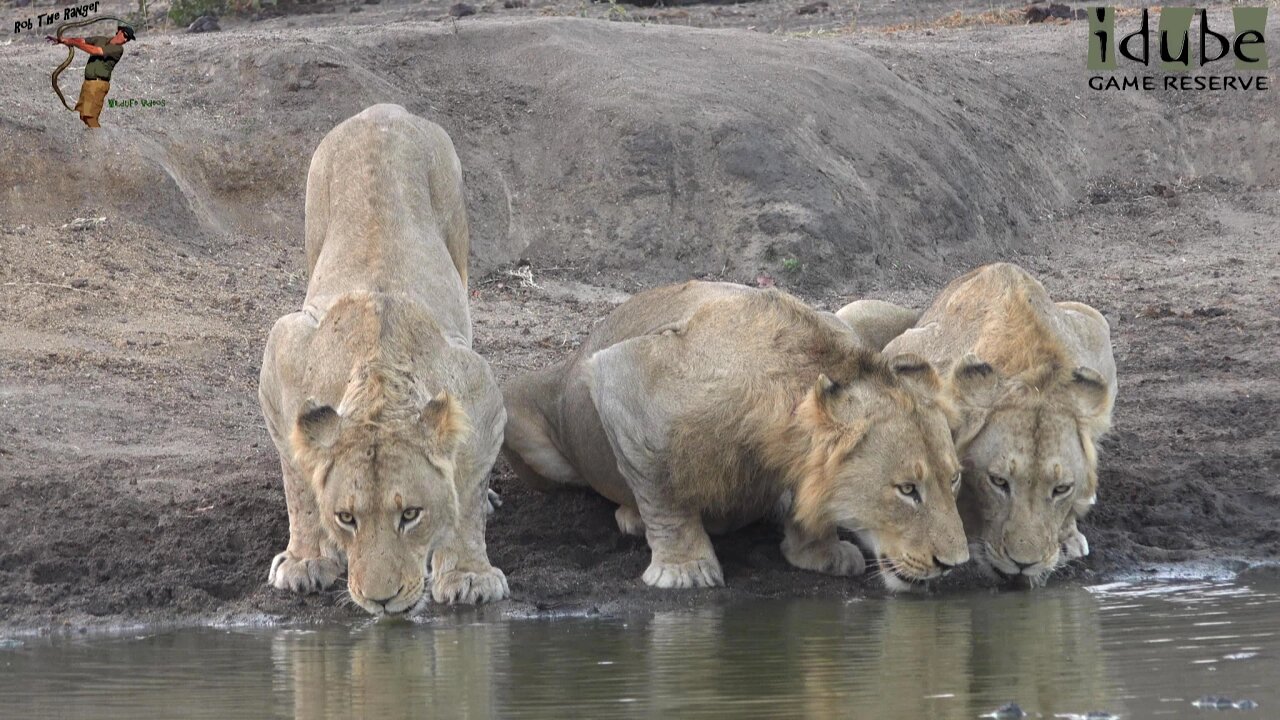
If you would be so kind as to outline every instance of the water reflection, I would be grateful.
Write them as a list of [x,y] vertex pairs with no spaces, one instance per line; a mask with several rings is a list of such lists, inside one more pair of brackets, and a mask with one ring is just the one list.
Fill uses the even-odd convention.
[[802,714],[807,717],[847,717],[853,708],[876,709],[879,718],[971,718],[1011,698],[1047,714],[1113,707],[1098,631],[1096,598],[1080,589],[1071,593],[990,595],[951,602],[905,598],[848,603],[808,600],[664,612],[636,621],[516,621],[448,627],[369,626],[344,639],[327,632],[278,634],[271,647],[279,691],[294,695],[293,715],[304,718],[440,713],[455,717],[557,716],[569,702],[584,716],[613,715],[665,717]]
[[919,598],[775,601],[657,613],[632,619],[464,620],[269,631],[187,631],[77,643],[43,642],[0,651],[0,714],[15,717],[295,717],[309,719],[362,717],[781,717],[969,720],[1010,700],[1044,716],[1105,710],[1129,717],[1198,716],[1188,701],[1203,694],[1232,694],[1265,703],[1280,703],[1270,679],[1276,676],[1277,595],[1239,586],[1129,586]]

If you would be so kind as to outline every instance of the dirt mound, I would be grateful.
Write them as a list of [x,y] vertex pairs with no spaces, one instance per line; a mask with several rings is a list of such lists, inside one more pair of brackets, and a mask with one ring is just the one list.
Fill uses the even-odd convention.
[[[762,269],[809,267],[808,284],[829,285],[872,268],[910,265],[925,271],[972,263],[996,251],[1027,250],[1029,221],[1066,203],[1084,166],[1076,154],[1061,152],[1068,135],[1049,108],[1029,106],[1011,111],[1006,91],[996,90],[972,67],[957,62],[944,93],[924,92],[887,54],[878,57],[851,43],[820,42],[757,34],[551,19],[471,25],[456,33],[435,26],[408,26],[376,31],[330,28],[282,38],[243,32],[236,42],[192,36],[144,48],[150,66],[178,65],[185,56],[216,52],[224,69],[195,83],[147,75],[167,109],[116,109],[108,120],[121,126],[89,141],[61,114],[41,113],[42,125],[11,125],[14,146],[35,147],[36,165],[0,169],[0,184],[24,188],[2,208],[13,219],[28,223],[53,214],[128,213],[160,231],[189,232],[193,226],[261,233],[299,227],[298,205],[309,152],[328,128],[374,102],[393,101],[442,124],[452,134],[465,167],[480,271],[527,257],[546,265],[631,274],[644,283],[702,274],[745,278]],[[63,169],[88,156],[113,165],[117,183],[83,183]]]

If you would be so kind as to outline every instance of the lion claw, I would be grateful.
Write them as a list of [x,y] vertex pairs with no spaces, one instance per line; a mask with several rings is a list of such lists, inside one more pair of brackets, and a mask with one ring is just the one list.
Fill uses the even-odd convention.
[[509,596],[510,592],[504,573],[498,568],[491,567],[486,570],[478,572],[462,570],[451,570],[433,576],[431,580],[431,593],[435,602],[443,604],[476,604],[497,601]]
[[314,593],[331,587],[342,573],[342,569],[336,560],[326,557],[300,558],[287,550],[276,555],[271,564],[268,579],[268,584],[278,589],[301,593]]
[[712,557],[681,563],[665,563],[653,561],[642,576],[642,580],[649,586],[666,589],[677,588],[691,588],[724,586],[723,574],[718,560]]

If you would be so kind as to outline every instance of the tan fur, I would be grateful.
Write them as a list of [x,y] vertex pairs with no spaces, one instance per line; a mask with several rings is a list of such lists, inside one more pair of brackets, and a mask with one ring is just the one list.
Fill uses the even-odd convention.
[[[272,329],[264,356],[259,393],[268,428],[280,455],[290,519],[290,545],[273,560],[268,582],[281,589],[312,591],[333,585],[346,563],[349,593],[355,602],[375,614],[409,611],[429,593],[438,602],[476,602],[501,598],[508,592],[504,575],[488,563],[484,539],[489,471],[498,451],[505,417],[498,389],[486,363],[472,351],[466,288],[467,228],[459,164],[448,136],[437,126],[392,105],[376,105],[337,126],[322,140],[313,157],[307,183],[306,242],[310,279],[303,310],[281,318]],[[429,589],[426,582],[427,563],[433,568]]]
[[[644,531],[654,555],[643,580],[659,587],[715,586],[724,580],[706,534],[733,529],[781,509],[786,530],[783,553],[797,567],[853,575],[864,568],[859,550],[835,537],[838,524],[864,531],[891,585],[930,578],[968,558],[950,484],[959,467],[949,435],[950,410],[937,394],[938,380],[931,366],[916,357],[892,364],[860,347],[847,329],[785,294],[720,283],[693,282],[649,291],[627,301],[602,322],[574,355],[555,367],[517,379],[504,388],[508,419],[504,449],[519,474],[537,487],[586,484],[623,507],[617,515],[623,532]],[[913,462],[919,469],[919,508],[895,488],[908,482]]]
[[[1040,283],[1018,266],[1003,263],[982,267],[948,284],[914,326],[886,344],[885,353],[913,352],[923,356],[952,375],[951,398],[962,419],[955,438],[966,467],[966,489],[959,502],[970,538],[990,567],[1008,575],[1025,575],[1034,583],[1042,582],[1061,562],[1088,553],[1088,545],[1075,523],[1092,505],[1097,493],[1097,441],[1109,430],[1116,388],[1115,369],[1106,320],[1094,309],[1076,302],[1054,303]],[[1007,495],[992,483],[1007,479],[1013,490]],[[1067,494],[1055,497],[1053,489],[1071,485]],[[989,366],[991,372],[971,372]],[[859,315],[842,311],[837,316]]]

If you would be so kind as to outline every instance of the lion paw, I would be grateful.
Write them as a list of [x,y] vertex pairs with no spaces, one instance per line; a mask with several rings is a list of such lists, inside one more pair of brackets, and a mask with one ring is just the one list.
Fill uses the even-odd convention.
[[636,509],[621,504],[615,511],[615,518],[619,529],[622,534],[643,537],[645,534],[645,525],[640,515]]
[[789,563],[798,568],[839,576],[855,576],[863,574],[865,570],[865,560],[861,551],[856,545],[847,541],[837,540],[825,543],[812,543],[796,548],[785,539],[782,545],[782,553]]
[[497,601],[509,596],[509,588],[504,573],[497,568],[491,567],[486,570],[475,572],[463,570],[450,570],[433,576],[431,582],[431,593],[435,602],[445,604],[475,604]]
[[495,491],[491,489],[488,489],[486,498],[485,515],[490,515],[494,514],[497,508],[502,506],[503,502],[500,495]]
[[681,563],[665,563],[653,561],[642,576],[642,580],[649,586],[661,588],[690,588],[723,586],[724,582],[722,570],[716,558],[712,557]]
[[1062,548],[1062,557],[1063,561],[1068,561],[1080,558],[1088,555],[1090,551],[1089,545],[1086,537],[1077,529],[1073,529],[1064,535],[1061,540]]
[[299,557],[288,551],[284,551],[274,557],[269,571],[268,584],[278,589],[302,593],[314,593],[328,588],[334,584],[343,571],[337,560],[326,557],[315,557],[305,558]]

